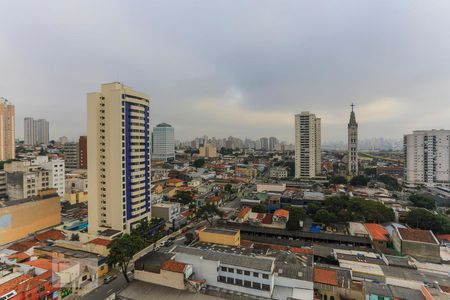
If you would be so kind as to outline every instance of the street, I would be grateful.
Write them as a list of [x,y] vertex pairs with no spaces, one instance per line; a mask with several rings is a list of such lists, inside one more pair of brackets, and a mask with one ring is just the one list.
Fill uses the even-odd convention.
[[[103,284],[103,282],[98,288],[86,295],[81,298],[84,300],[96,300],[105,299],[112,294],[121,290],[127,286],[127,284],[125,279],[122,273],[118,273],[116,279],[115,279],[111,282],[107,284]],[[99,279],[102,280],[104,279]]]

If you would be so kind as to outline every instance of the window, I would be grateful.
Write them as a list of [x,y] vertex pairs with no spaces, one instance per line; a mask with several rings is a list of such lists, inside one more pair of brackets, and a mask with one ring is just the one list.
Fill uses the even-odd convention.
[[250,289],[251,285],[251,281],[249,281],[245,280],[244,283],[244,287],[249,287]]
[[255,272],[253,272],[253,276],[255,277],[259,277],[259,273]]
[[238,274],[242,274],[242,270],[240,269],[236,269],[236,273]]
[[244,275],[249,276],[250,276],[250,271],[244,271]]
[[262,277],[265,279],[269,279],[269,275],[267,274],[262,274]]
[[227,272],[227,268],[225,267],[221,267],[221,271],[226,272]]
[[230,273],[234,273],[234,269],[232,268],[228,268],[228,272]]
[[242,286],[243,282],[241,279],[235,279],[235,284],[239,286]]
[[234,278],[229,277],[228,276],[226,280],[228,284],[234,284]]
[[226,277],[224,276],[219,276],[218,279],[219,282],[226,282]]
[[262,284],[262,290],[266,291],[270,291],[270,285],[264,284]]
[[261,289],[261,284],[257,282],[253,282],[253,288],[256,289]]

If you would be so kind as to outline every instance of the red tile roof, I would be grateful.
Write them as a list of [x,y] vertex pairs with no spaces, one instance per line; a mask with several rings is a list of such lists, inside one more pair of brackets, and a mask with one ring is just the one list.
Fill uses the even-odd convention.
[[35,260],[26,262],[23,264],[26,264],[32,266],[50,271],[52,270],[52,263],[51,261],[47,259],[40,258]]
[[111,243],[111,240],[101,238],[98,238],[94,239],[86,243],[86,244],[91,243],[89,244],[94,244],[98,245],[107,246]]
[[407,228],[397,228],[399,232],[402,239],[404,240],[420,242],[436,244],[438,244],[438,242],[436,241],[432,232],[428,230],[424,230]]
[[247,214],[251,212],[251,208],[247,207],[244,207],[240,212],[238,216],[238,218],[242,218],[241,219],[245,217]]
[[294,247],[290,247],[290,249],[289,250],[294,253],[296,253],[308,255],[313,255],[313,249],[305,248]]
[[273,222],[273,215],[271,214],[266,214],[263,220],[262,221],[263,224],[272,224]]
[[261,220],[260,221],[264,219],[265,215],[264,213],[258,213],[256,217],[257,220]]
[[314,282],[321,283],[329,285],[337,286],[337,270],[318,268],[320,267],[315,267],[314,270]]
[[31,257],[27,254],[22,252],[21,253],[17,253],[9,256],[7,258],[11,259],[15,259],[17,263],[23,262],[24,261]]
[[274,213],[273,215],[277,217],[281,217],[288,218],[289,216],[289,211],[282,209],[277,209]]
[[35,241],[21,241],[23,242],[18,242],[8,247],[8,249],[20,252],[24,252],[33,247],[39,245],[39,242]]
[[373,240],[380,241],[389,241],[389,234],[385,228],[379,224],[375,223],[365,223],[364,225],[369,233]]
[[39,234],[35,237],[38,241],[55,240],[63,240],[67,238],[66,234],[59,230],[55,230],[53,229]]
[[186,267],[186,264],[184,263],[172,260],[166,260],[161,267],[162,270],[164,270],[179,273],[183,273]]
[[439,234],[441,235],[437,235],[435,236],[439,239],[437,240],[446,241],[450,241],[450,234]]

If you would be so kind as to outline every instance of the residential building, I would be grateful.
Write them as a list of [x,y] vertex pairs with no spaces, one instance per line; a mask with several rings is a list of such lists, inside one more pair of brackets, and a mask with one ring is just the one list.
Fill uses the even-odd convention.
[[437,239],[434,235],[432,231],[416,229],[395,227],[393,234],[393,244],[395,249],[401,253],[401,255],[409,255],[423,260],[437,263],[441,262],[439,241]]
[[312,178],[321,173],[321,120],[311,113],[307,112],[303,112],[295,116],[295,178]]
[[288,176],[288,172],[287,168],[283,167],[271,167],[269,171],[269,176],[272,178],[280,179],[287,178]]
[[89,93],[87,97],[88,115],[87,119],[88,137],[88,154],[89,216],[89,232],[94,234],[103,229],[110,229],[128,232],[142,220],[150,218],[150,186],[149,123],[149,97],[118,82],[101,85],[101,92]]
[[87,163],[88,159],[87,154],[87,136],[81,136],[79,137],[78,146],[78,168],[86,170],[87,168]]
[[60,213],[61,207],[60,202],[60,198],[57,194],[55,189],[49,189],[45,191],[41,191],[33,197],[14,201],[6,201],[0,202],[0,245],[6,244],[26,237],[35,232],[61,224],[61,218]]
[[49,141],[49,122],[44,119],[40,119],[36,120],[32,118],[28,117],[24,119],[24,143],[27,145],[40,145],[42,144],[47,145]]
[[50,174],[50,187],[53,188],[57,189],[57,192],[60,197],[63,197],[65,192],[65,161],[60,159],[54,159],[42,164],[42,169],[50,171],[49,176]]
[[275,137],[270,137],[269,139],[269,143],[268,148],[271,152],[272,151],[276,150],[279,143],[278,139]]
[[9,200],[18,200],[27,198],[38,195],[38,191],[49,189],[51,186],[51,170],[46,170],[39,166],[32,165],[30,161],[13,161],[4,164],[4,170],[6,173],[6,177],[7,193]]
[[240,230],[231,229],[211,228],[207,228],[199,232],[199,238],[200,242],[212,244],[225,245],[235,247],[240,245]]
[[354,104],[352,104],[351,107],[352,108],[348,125],[348,176],[354,176],[358,175],[358,124],[356,120],[354,109]]
[[450,130],[420,130],[404,136],[404,147],[405,167],[404,172],[405,178],[405,184],[410,187],[421,185],[430,186],[450,186]]
[[214,158],[218,156],[217,153],[217,148],[211,144],[205,144],[199,148],[199,156],[201,157],[210,158]]
[[172,222],[180,217],[180,203],[176,202],[160,202],[162,203],[154,204],[152,206],[152,217],[155,218],[161,218],[165,220],[167,222]]
[[6,198],[7,196],[7,181],[6,172],[3,170],[1,170],[0,173],[0,200],[2,200]]
[[0,98],[0,161],[3,160],[15,159],[15,109],[14,105],[4,98]]
[[174,128],[170,125],[166,123],[160,123],[153,129],[152,136],[152,160],[161,160],[166,161],[171,160],[175,158],[175,149],[174,132]]
[[69,142],[64,144],[64,155],[65,165],[67,169],[78,169],[79,167],[79,143],[77,142]]
[[268,138],[264,137],[260,138],[261,149],[264,150],[269,150],[269,142]]

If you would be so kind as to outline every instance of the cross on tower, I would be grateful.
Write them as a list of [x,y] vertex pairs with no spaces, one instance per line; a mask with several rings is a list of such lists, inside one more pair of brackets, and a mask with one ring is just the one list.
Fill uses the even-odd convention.
[[352,113],[353,112],[355,104],[353,103],[350,105],[352,109]]

